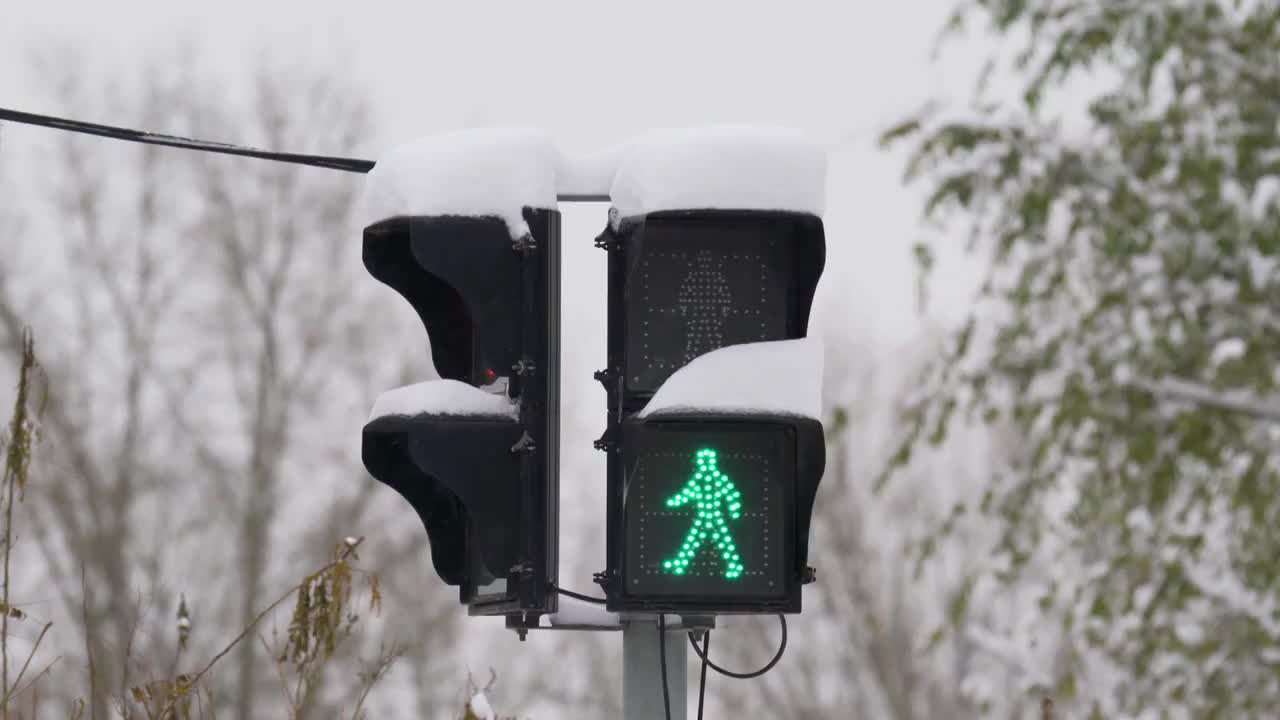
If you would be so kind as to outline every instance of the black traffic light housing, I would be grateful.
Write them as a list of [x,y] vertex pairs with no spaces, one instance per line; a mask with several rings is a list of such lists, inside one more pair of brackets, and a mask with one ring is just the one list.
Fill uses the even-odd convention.
[[[807,213],[772,211],[687,210],[656,212],[611,223],[596,241],[608,252],[608,367],[596,374],[608,392],[608,426],[595,447],[608,452],[607,566],[596,578],[605,591],[609,610],[703,613],[800,612],[800,585],[812,577],[806,564],[809,516],[826,457],[821,424],[816,420],[765,415],[689,413],[637,417],[666,379],[698,356],[729,345],[805,338],[814,292],[826,260],[822,219]],[[746,567],[738,577],[717,579],[692,569],[679,579],[663,572],[661,543],[672,543],[670,527],[694,522],[699,514],[689,506],[671,509],[652,507],[662,493],[691,475],[698,450],[747,437],[771,449],[766,461],[777,474],[742,479],[758,490],[772,487],[768,510],[786,530],[770,528],[769,552],[775,557],[761,586],[763,566]],[[748,519],[754,542],[763,539],[763,525]],[[662,482],[652,482],[652,468],[665,464]],[[741,462],[745,449],[724,457],[731,464]]]
[[560,220],[558,211],[527,208],[522,212],[530,233],[514,239],[505,221],[491,217],[396,217],[364,229],[363,262],[372,275],[399,292],[414,306],[429,335],[433,360],[441,378],[508,395],[519,406],[515,417],[440,410],[409,416],[386,416],[373,419],[364,428],[362,455],[369,473],[401,494],[417,512],[427,529],[434,567],[445,582],[460,587],[460,598],[473,615],[516,614],[536,619],[538,613],[554,612],[558,552]]
[[[801,586],[806,582],[807,542],[810,517],[825,463],[823,429],[819,421],[807,418],[679,413],[627,420],[622,423],[621,461],[623,553],[613,603],[621,608],[694,613],[801,612]],[[696,479],[710,469],[723,475]]]
[[658,212],[621,220],[617,229],[607,228],[596,244],[610,251],[608,361],[619,384],[610,388],[610,405],[619,400],[624,413],[637,412],[673,372],[701,354],[729,345],[805,337],[814,292],[825,262],[825,237],[821,218],[805,213],[765,211],[703,210]]

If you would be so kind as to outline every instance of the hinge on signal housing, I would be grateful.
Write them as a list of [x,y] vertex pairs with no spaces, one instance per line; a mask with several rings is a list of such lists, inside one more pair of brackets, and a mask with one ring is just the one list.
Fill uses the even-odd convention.
[[620,247],[621,241],[619,236],[615,230],[610,226],[606,226],[605,230],[600,233],[595,239],[594,243],[595,247],[609,251],[615,250]]
[[537,244],[532,234],[526,233],[518,238],[514,239],[512,243],[513,250],[521,254],[526,255],[530,254],[537,249]]
[[519,454],[526,454],[534,452],[536,448],[535,442],[528,432],[524,432],[516,444],[509,448],[511,452]]
[[609,453],[617,451],[618,445],[615,439],[615,434],[607,429],[601,436],[593,442],[593,446],[596,450],[600,450]]
[[593,574],[593,581],[603,589],[608,596],[612,591],[616,584],[616,571],[612,574],[608,571],[601,571]]
[[528,376],[533,375],[536,371],[536,365],[530,358],[522,358],[512,365],[512,370],[519,376]]

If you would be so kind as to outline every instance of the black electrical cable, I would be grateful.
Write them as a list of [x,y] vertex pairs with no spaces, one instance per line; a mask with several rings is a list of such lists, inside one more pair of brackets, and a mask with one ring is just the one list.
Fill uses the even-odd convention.
[[249,147],[148,132],[57,117],[23,112],[0,107],[0,119],[26,124],[147,144],[192,149],[215,153],[250,157],[359,173],[368,173],[375,165],[374,161],[354,158],[267,151]]
[[710,660],[708,654],[701,650],[690,635],[689,641],[698,657],[713,670],[724,676],[737,679],[752,679],[763,675],[773,668],[781,659],[786,649],[788,635],[786,619],[782,613],[778,615],[781,626],[781,641],[777,652],[771,661],[759,670],[747,673],[739,673],[727,670],[719,666]]
[[[707,677],[708,663],[707,659],[709,651],[709,645],[711,632],[708,630],[704,632],[703,644],[701,656],[702,660],[700,675],[698,701],[697,720],[703,720],[703,713],[705,693]],[[690,638],[692,641],[692,634]]]
[[[0,120],[139,143],[239,156],[359,173],[369,173],[376,165],[375,161],[357,158],[271,151],[233,144],[189,138],[19,111],[0,107]],[[580,193],[558,193],[557,200],[565,202],[608,202],[608,194]]]
[[606,604],[608,599],[602,598],[594,597],[568,590],[553,585],[551,586],[557,593],[589,603],[600,604]]
[[666,720],[671,720],[671,709],[666,658],[666,643],[665,636],[666,632],[665,615],[659,612],[658,617],[658,624],[661,678],[662,684],[665,715]]

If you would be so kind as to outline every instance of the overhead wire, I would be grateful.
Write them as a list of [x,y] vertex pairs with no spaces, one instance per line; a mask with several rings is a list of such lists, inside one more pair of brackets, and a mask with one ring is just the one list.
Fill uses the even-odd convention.
[[[242,145],[191,138],[21,111],[0,107],[0,120],[138,143],[238,156],[365,174],[369,173],[376,165],[376,161],[358,158],[265,150]],[[572,192],[558,194],[556,199],[562,202],[606,202],[610,199],[607,193]]]
[[357,173],[367,173],[376,165],[372,160],[344,157],[272,151],[232,144],[150,132],[47,115],[24,112],[0,107],[0,120],[139,143],[196,150],[213,153],[250,157],[288,163],[318,167]]

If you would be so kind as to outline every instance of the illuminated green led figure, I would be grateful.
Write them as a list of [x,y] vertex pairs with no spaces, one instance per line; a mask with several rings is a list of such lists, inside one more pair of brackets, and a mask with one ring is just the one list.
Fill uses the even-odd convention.
[[678,493],[666,500],[667,507],[678,507],[696,502],[697,516],[675,558],[664,561],[663,568],[677,575],[683,575],[692,559],[704,544],[712,544],[724,563],[724,578],[737,579],[744,569],[725,518],[739,519],[741,512],[741,495],[728,477],[718,470],[715,450],[699,449],[695,457],[697,467],[695,473]]

